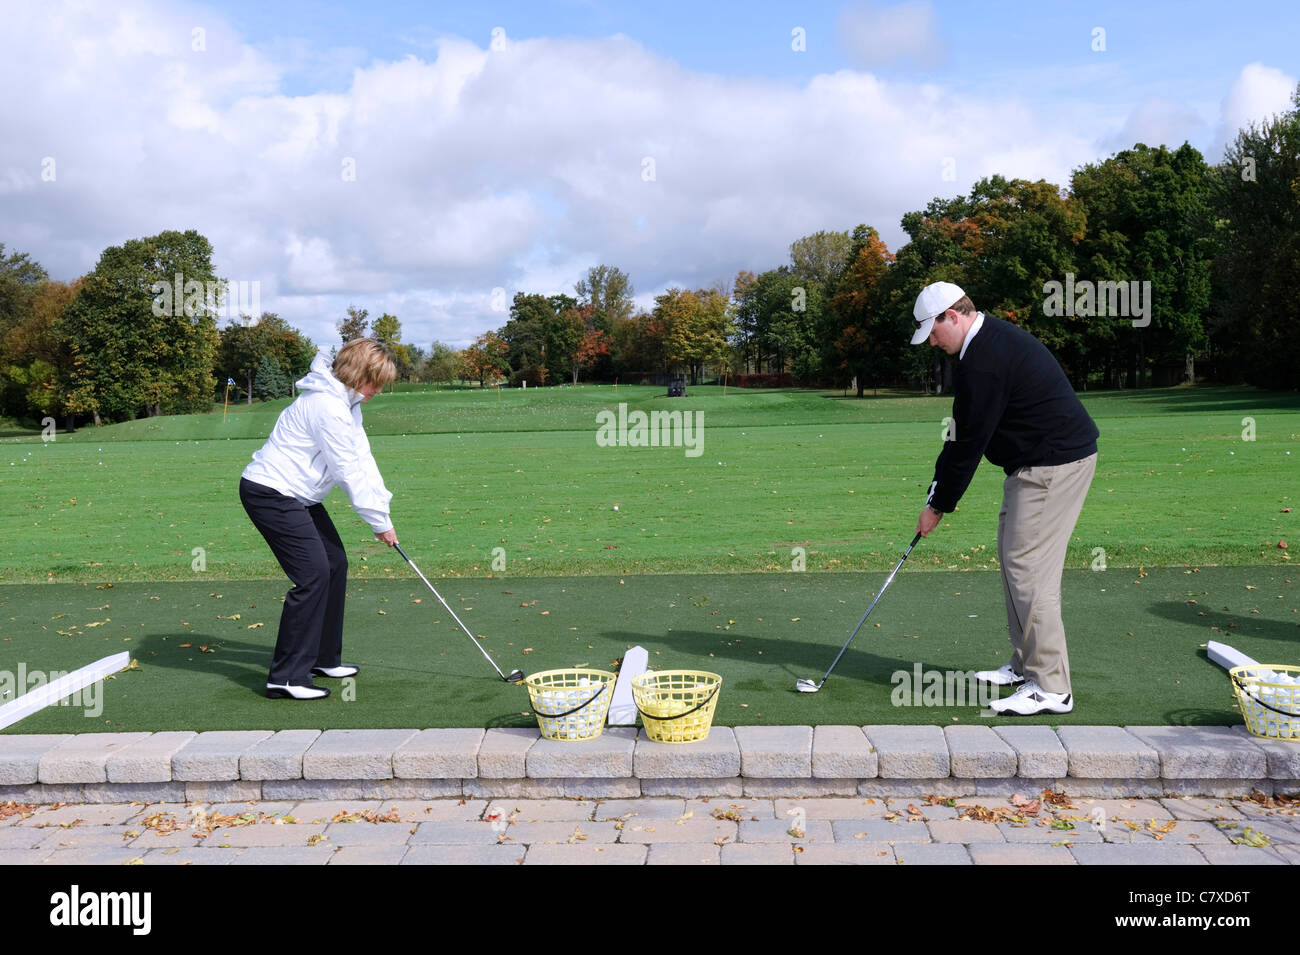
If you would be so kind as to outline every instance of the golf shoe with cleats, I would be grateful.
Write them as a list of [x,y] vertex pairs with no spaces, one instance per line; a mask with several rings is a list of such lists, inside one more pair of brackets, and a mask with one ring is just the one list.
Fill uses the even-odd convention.
[[996,713],[1007,715],[1034,715],[1042,713],[1063,714],[1071,712],[1073,708],[1072,693],[1057,694],[1042,690],[1033,680],[1025,682],[1012,696],[991,702],[988,707]]
[[1026,678],[1021,674],[1014,671],[1010,664],[1005,664],[997,670],[985,670],[976,672],[976,679],[981,682],[1000,686],[1022,684]]

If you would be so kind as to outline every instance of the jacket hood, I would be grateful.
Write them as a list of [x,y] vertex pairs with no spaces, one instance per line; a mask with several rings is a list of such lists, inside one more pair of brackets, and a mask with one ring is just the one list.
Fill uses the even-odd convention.
[[333,375],[332,368],[333,361],[327,351],[323,349],[318,351],[307,374],[295,384],[301,392],[323,392],[336,395],[352,405],[361,397]]

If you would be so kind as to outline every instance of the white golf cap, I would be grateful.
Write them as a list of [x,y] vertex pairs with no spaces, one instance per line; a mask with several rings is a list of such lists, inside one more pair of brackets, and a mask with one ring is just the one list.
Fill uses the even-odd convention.
[[911,345],[918,345],[928,341],[933,325],[935,317],[945,311],[965,295],[964,291],[957,285],[947,282],[935,282],[925,287],[918,296],[914,308],[914,321],[916,330],[911,340]]

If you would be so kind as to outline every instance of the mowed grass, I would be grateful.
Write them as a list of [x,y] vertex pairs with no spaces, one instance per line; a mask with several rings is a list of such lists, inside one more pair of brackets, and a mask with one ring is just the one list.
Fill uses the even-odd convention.
[[[705,668],[725,678],[717,724],[991,722],[969,703],[896,706],[897,673],[995,668],[1007,655],[1005,617],[995,555],[1002,472],[984,463],[957,512],[920,545],[821,694],[794,693],[795,678],[819,679],[911,538],[941,444],[950,398],[888,394],[859,400],[832,393],[696,388],[682,401],[648,388],[579,387],[520,391],[406,391],[377,397],[364,411],[376,458],[394,495],[393,514],[403,544],[507,671],[587,665],[608,669],[633,644],[648,648],[654,668]],[[0,675],[71,669],[118,650],[130,650],[137,667],[104,683],[101,713],[70,705],[47,709],[8,730],[13,733],[134,730],[531,725],[524,690],[504,685],[395,553],[377,543],[338,491],[327,502],[351,556],[344,658],[364,666],[353,690],[309,706],[268,701],[261,696],[287,581],[237,500],[238,476],[287,401],[203,415],[149,419],[42,440],[33,434],[0,440],[0,599]],[[1246,389],[1196,388],[1083,396],[1102,433],[1100,466],[1068,555],[1064,605],[1078,709],[1068,717],[1035,718],[1049,724],[1239,723],[1225,675],[1203,657],[1206,640],[1222,639],[1267,662],[1294,662],[1300,619],[1290,560],[1300,447],[1300,397]],[[702,454],[677,447],[599,446],[596,414],[630,409],[702,412]]]
[[[403,545],[430,576],[575,576],[653,573],[776,573],[888,569],[913,533],[952,403],[948,397],[891,394],[859,400],[828,392],[692,388],[687,399],[667,399],[657,387],[590,387],[515,390],[407,391],[379,396],[364,409],[375,455],[393,496],[393,518]],[[36,435],[0,442],[0,580],[9,583],[284,578],[237,500],[239,474],[288,400],[200,415],[146,419],[42,440]],[[1286,564],[1290,554],[1277,544],[1292,537],[1300,450],[1300,397],[1251,389],[1195,388],[1083,396],[1102,433],[1098,472],[1071,545],[1068,568]],[[914,551],[908,569],[994,569],[1002,472],[984,462],[957,512]],[[601,447],[596,442],[598,411],[681,410],[702,416],[702,454],[690,456],[684,447]],[[406,576],[410,570],[374,539],[337,490],[327,502],[351,555],[351,574],[358,579]]]

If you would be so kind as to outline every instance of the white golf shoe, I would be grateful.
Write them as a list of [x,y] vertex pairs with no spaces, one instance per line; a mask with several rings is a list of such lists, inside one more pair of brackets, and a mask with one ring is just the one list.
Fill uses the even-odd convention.
[[1032,680],[1026,682],[1013,694],[1009,697],[991,702],[988,707],[998,714],[1015,715],[1035,715],[1041,713],[1063,714],[1071,712],[1073,708],[1072,693],[1057,694],[1043,690]]
[[268,682],[266,686],[266,696],[270,699],[285,699],[306,700],[321,699],[330,696],[330,689],[313,685],[302,686],[298,685],[282,685],[272,684]]
[[978,681],[995,685],[1016,685],[1025,682],[1025,677],[1021,674],[1014,672],[1010,664],[1005,664],[997,670],[986,670],[977,672],[975,677]]

